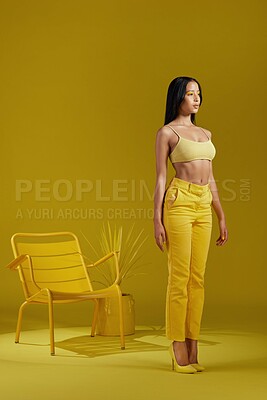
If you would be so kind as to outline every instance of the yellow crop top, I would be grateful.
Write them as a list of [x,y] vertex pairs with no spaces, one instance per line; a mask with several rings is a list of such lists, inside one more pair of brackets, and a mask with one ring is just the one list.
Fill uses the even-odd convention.
[[211,161],[214,157],[216,153],[216,150],[211,140],[207,135],[202,128],[201,128],[209,140],[208,141],[200,142],[187,139],[180,136],[170,125],[165,125],[172,129],[174,133],[178,136],[179,140],[175,147],[169,156],[172,163],[181,162],[186,162],[195,160],[206,159]]

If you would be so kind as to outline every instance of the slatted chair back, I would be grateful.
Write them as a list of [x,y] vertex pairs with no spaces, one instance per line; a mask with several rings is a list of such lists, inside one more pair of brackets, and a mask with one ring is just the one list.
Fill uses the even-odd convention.
[[58,232],[56,233],[50,233],[42,234],[32,233],[22,234],[18,233],[13,236],[11,241],[13,250],[15,257],[25,254],[30,256],[26,261],[22,262],[18,268],[26,299],[37,293],[43,288],[47,288],[53,291],[70,293],[85,292],[92,291],[92,286],[90,281],[77,237],[73,233],[67,232]]

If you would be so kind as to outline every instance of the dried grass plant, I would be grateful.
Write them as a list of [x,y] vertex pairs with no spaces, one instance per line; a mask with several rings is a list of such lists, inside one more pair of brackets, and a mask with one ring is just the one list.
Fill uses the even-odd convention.
[[[126,233],[122,226],[117,227],[115,224],[113,230],[109,222],[102,225],[99,237],[99,244],[100,250],[97,250],[95,246],[88,240],[84,234],[83,235],[90,248],[94,253],[97,259],[101,258],[103,255],[113,251],[119,251],[118,256],[118,261],[120,273],[119,278],[119,286],[126,280],[134,276],[144,274],[146,274],[140,270],[145,264],[142,260],[144,254],[142,252],[144,244],[147,240],[147,236],[144,236],[144,228],[140,231],[136,232],[135,225],[134,223]],[[96,267],[99,277],[100,278],[94,281],[106,286],[110,286],[115,281],[116,275],[114,260],[112,259],[106,261],[107,266]],[[83,256],[87,259],[89,257]]]

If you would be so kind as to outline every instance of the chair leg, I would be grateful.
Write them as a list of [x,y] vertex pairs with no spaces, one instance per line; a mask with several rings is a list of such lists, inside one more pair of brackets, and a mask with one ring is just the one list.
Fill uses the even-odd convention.
[[123,350],[125,349],[125,345],[124,328],[123,310],[122,301],[122,296],[121,291],[118,287],[118,296],[119,308],[120,326],[120,331],[121,349]]
[[15,339],[15,343],[19,343],[21,328],[22,320],[22,316],[24,308],[28,303],[27,301],[25,302],[20,306],[18,315],[18,319],[17,323]]
[[95,332],[96,328],[97,320],[99,308],[99,302],[96,298],[94,301],[95,301],[94,311],[92,324],[91,333],[91,337],[94,337],[95,336]]
[[49,316],[49,320],[50,338],[50,349],[51,355],[55,355],[55,351],[54,336],[54,319],[53,304],[53,300],[50,295],[48,298]]

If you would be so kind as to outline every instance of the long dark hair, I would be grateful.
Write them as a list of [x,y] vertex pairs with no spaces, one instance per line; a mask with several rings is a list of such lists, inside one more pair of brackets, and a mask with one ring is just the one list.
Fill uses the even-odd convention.
[[[173,79],[169,86],[167,96],[166,106],[165,119],[165,125],[171,122],[176,118],[178,114],[178,110],[185,96],[187,84],[191,81],[195,81],[198,84],[200,93],[200,106],[202,102],[202,92],[201,87],[198,81],[195,78],[184,76]],[[195,121],[195,114],[191,113],[191,120],[193,124]]]

